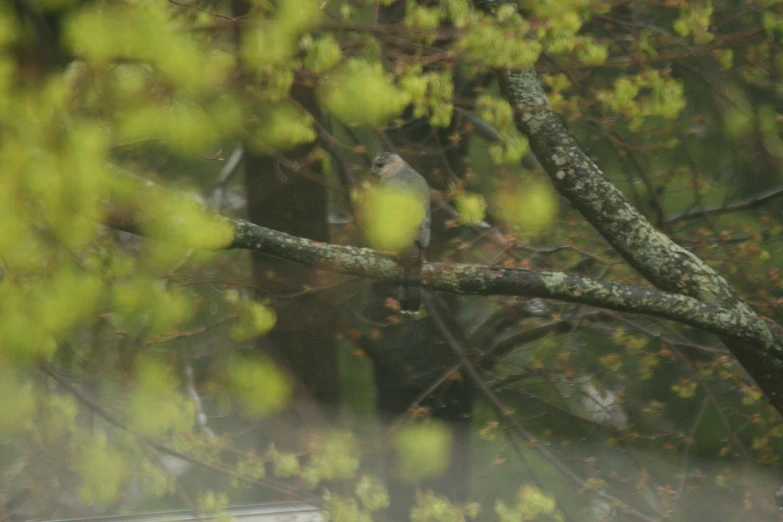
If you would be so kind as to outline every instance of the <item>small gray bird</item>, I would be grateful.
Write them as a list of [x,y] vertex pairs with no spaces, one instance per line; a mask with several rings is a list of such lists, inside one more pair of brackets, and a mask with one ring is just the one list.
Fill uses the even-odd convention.
[[430,189],[426,180],[398,155],[393,153],[383,152],[372,161],[372,173],[380,178],[381,186],[409,192],[424,206],[424,218],[412,245],[408,250],[400,254],[400,263],[405,272],[405,281],[401,290],[400,308],[404,312],[417,313],[421,307],[422,300],[420,283],[423,258],[423,250],[430,244]]

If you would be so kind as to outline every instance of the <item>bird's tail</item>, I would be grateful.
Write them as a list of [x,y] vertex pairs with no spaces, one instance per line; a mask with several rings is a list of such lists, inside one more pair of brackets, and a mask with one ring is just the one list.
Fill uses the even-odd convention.
[[401,291],[400,308],[402,312],[411,313],[416,313],[422,308],[422,290],[420,285],[421,279],[421,270],[423,262],[423,253],[421,248],[417,244],[405,258],[403,265],[405,277]]
[[422,303],[422,291],[419,285],[406,284],[403,288],[403,295],[399,305],[402,312],[412,313],[416,313],[421,309]]

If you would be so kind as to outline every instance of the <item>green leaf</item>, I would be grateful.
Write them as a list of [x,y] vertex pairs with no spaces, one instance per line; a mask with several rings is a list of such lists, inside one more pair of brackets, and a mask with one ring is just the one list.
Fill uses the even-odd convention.
[[230,362],[225,373],[232,395],[242,408],[245,413],[254,418],[262,418],[281,410],[287,405],[292,391],[292,382],[271,360],[263,357],[235,357]]
[[451,433],[447,425],[433,421],[426,421],[404,425],[396,434],[394,438],[396,471],[399,477],[405,480],[414,481],[441,474],[448,468],[452,442]]
[[380,63],[356,59],[350,59],[322,81],[319,87],[319,97],[324,107],[344,122],[355,125],[384,125],[400,114],[410,101],[409,95],[394,84],[392,76],[384,71]]

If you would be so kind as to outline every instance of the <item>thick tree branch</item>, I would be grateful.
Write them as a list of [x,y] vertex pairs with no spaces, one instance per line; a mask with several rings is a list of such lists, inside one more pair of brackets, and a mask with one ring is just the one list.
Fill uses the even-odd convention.
[[[562,274],[491,266],[427,264],[422,268],[423,284],[431,289],[460,294],[493,295],[514,295],[555,299],[627,313],[637,313],[661,317],[704,329],[720,336],[725,343],[778,409],[783,411],[783,390],[779,377],[783,372],[783,342],[780,328],[757,317],[722,279],[698,259],[652,227],[582,152],[551,110],[535,73],[507,73],[505,89],[523,100],[517,105],[520,127],[527,130],[531,144],[561,193],[583,212],[602,234],[658,287],[677,291],[687,295],[675,295],[656,290]],[[316,268],[398,283],[402,281],[402,271],[392,258],[368,249],[330,245],[292,236],[243,221],[218,218],[231,228],[231,236],[223,248],[246,248]],[[152,217],[143,211],[147,202],[160,199],[159,188],[145,180],[125,175],[137,194],[133,201],[120,197],[119,202],[105,201],[105,224],[126,231],[143,234]],[[168,233],[162,240],[177,242],[176,233]],[[546,155],[548,146],[556,153]],[[649,259],[644,259],[647,251],[652,252]]]
[[609,180],[583,151],[552,110],[536,73],[532,71],[500,72],[501,86],[506,97],[515,109],[517,127],[530,139],[530,145],[558,192],[569,200],[626,261],[659,288],[692,296],[705,302],[726,307],[738,307],[745,311],[750,310],[721,276],[691,253],[654,228],[645,218]]
[[[581,149],[553,112],[535,72],[500,72],[502,87],[517,113],[517,127],[529,137],[531,146],[559,193],[568,199],[618,252],[656,287],[696,298],[703,302],[720,306],[737,312],[746,319],[754,323],[760,320],[724,279],[693,254],[678,245],[651,225],[610,182],[587,155]],[[783,373],[783,343],[777,340],[773,346],[760,343],[761,339],[771,339],[773,335],[759,337],[756,341],[731,335],[720,334],[723,341],[761,388],[778,411],[783,412],[783,388],[780,377]],[[768,324],[779,332],[779,327]]]
[[[654,227],[609,180],[579,145],[551,107],[547,96],[535,70],[513,71],[498,71],[499,82],[504,95],[515,111],[515,122],[518,129],[529,138],[531,148],[556,188],[596,229],[626,261],[656,286],[662,289],[695,297],[707,303],[749,312],[749,308],[724,279],[692,253],[674,242]],[[484,11],[493,12],[509,0],[475,0],[476,5]]]
[[[593,226],[627,262],[658,288],[697,298],[701,301],[735,311],[748,320],[756,315],[722,277],[692,253],[678,245],[654,227],[609,180],[578,144],[553,111],[535,70],[513,71],[506,70],[497,72],[501,90],[514,109],[516,127],[528,137],[531,148],[556,188]],[[783,413],[783,386],[780,379],[783,374],[783,343],[778,342],[773,346],[751,341],[741,343],[736,336],[721,336],[723,341],[761,388],[778,411]],[[477,6],[488,13],[509,0],[474,0]],[[769,324],[779,338],[780,326]]]
[[[653,289],[553,272],[539,272],[527,269],[468,264],[451,264],[429,263],[422,268],[422,285],[433,290],[466,295],[508,295],[547,298],[599,307],[620,312],[644,314],[669,319],[706,330],[729,339],[742,340],[765,353],[775,351],[778,344],[765,321],[754,314],[739,310],[728,310],[706,304],[694,298]],[[241,220],[216,217],[231,229],[231,237],[223,247],[229,249],[247,249],[319,269],[397,283],[403,283],[404,272],[391,256],[370,249],[329,244],[286,234]],[[121,205],[106,203],[105,225],[122,230],[143,235],[145,227],[138,212]],[[136,187],[140,192],[139,200],[144,201],[145,191],[160,191],[154,184],[135,180]],[[778,371],[783,371],[783,360],[773,356],[774,364],[769,365],[770,371],[779,364]],[[177,237],[160,238],[177,243]]]
[[[775,347],[775,342],[765,322],[755,315],[732,312],[705,304],[693,298],[652,289],[554,272],[541,272],[525,269],[469,264],[450,264],[431,263],[423,265],[422,284],[430,289],[459,294],[484,295],[513,295],[554,299],[604,308],[622,312],[639,313],[670,319],[718,334],[748,341],[763,349]],[[327,244],[293,236],[258,226],[242,220],[231,220],[236,232],[230,248],[248,249],[325,270],[399,283],[403,282],[403,272],[393,259],[370,249]]]

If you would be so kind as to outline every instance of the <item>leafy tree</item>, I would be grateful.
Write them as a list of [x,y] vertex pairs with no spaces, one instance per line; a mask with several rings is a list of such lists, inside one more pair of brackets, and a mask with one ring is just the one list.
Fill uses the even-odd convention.
[[[78,516],[174,505],[213,515],[235,502],[317,497],[336,520],[553,520],[770,519],[776,518],[773,495],[779,481],[761,466],[777,465],[783,431],[781,300],[779,83],[783,18],[776,2],[564,0],[560,2],[331,0],[196,2],[162,1],[16,0],[0,7],[0,262],[0,378],[1,510],[8,519]],[[433,186],[433,243],[423,270],[426,310],[416,316],[400,315],[396,295],[403,274],[392,253],[371,249],[405,234],[405,201],[389,203],[370,186],[369,162],[381,149],[396,149]]]

